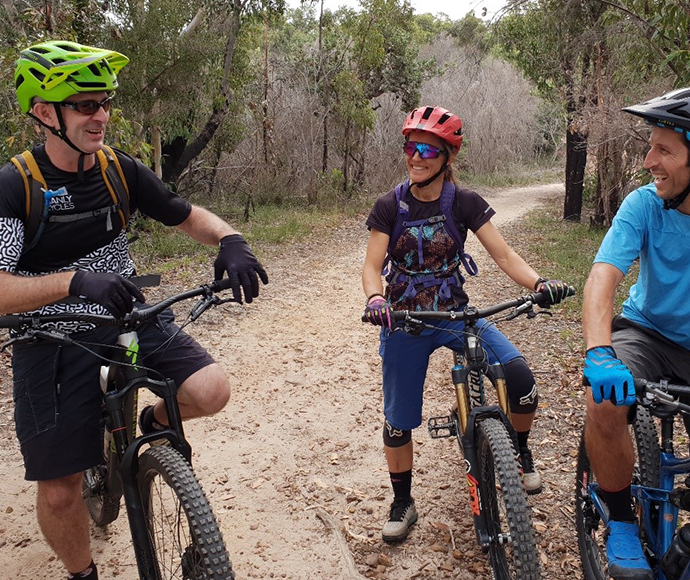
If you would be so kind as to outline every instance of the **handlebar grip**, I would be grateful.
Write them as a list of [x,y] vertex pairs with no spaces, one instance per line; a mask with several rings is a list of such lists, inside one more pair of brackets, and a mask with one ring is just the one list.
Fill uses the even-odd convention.
[[212,282],[209,286],[214,293],[220,292],[226,290],[231,287],[231,280],[228,278],[223,278],[223,279]]
[[0,316],[0,328],[15,329],[19,329],[21,325],[21,318],[16,315],[9,315],[5,316]]

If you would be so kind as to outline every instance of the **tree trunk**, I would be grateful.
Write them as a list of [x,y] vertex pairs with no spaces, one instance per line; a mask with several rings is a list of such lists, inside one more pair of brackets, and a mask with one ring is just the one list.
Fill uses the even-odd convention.
[[349,183],[348,180],[349,167],[350,149],[349,143],[350,129],[350,122],[348,119],[345,126],[344,143],[343,168],[343,192],[347,192]]
[[264,161],[268,169],[269,165],[269,155],[268,151],[269,147],[269,132],[268,109],[269,76],[268,63],[268,31],[269,29],[268,20],[264,9],[264,85],[262,106],[263,124],[263,151]]
[[587,157],[587,134],[579,131],[571,126],[566,133],[566,169],[564,210],[563,219],[571,221],[579,221],[581,216],[584,182],[584,176]]
[[215,133],[222,123],[229,108],[230,94],[229,78],[232,66],[232,59],[240,25],[240,17],[247,0],[235,0],[229,18],[229,28],[224,61],[224,74],[219,93],[223,96],[223,102],[221,106],[214,110],[201,131],[192,142],[186,145],[179,156],[169,155],[163,168],[164,181],[173,183],[177,182],[193,159],[199,155],[209,143]]
[[623,150],[619,139],[607,139],[598,147],[597,160],[597,178],[596,197],[592,225],[603,227],[609,227],[618,208],[621,190],[622,160]]

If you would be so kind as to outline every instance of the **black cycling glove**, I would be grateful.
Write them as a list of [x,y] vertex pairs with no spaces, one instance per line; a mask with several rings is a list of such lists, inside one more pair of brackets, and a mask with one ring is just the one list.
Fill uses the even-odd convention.
[[79,270],[74,275],[70,283],[69,290],[69,296],[77,296],[88,301],[100,304],[114,316],[120,318],[132,310],[135,299],[143,303],[145,298],[140,289],[129,280],[119,275],[110,273],[101,273]]
[[223,274],[227,272],[235,301],[242,303],[242,289],[246,303],[251,303],[254,297],[258,297],[259,291],[258,277],[264,284],[268,284],[268,277],[264,269],[253,254],[242,235],[234,234],[223,237],[220,241],[220,247],[218,255],[214,263],[214,270],[215,280],[223,279]]

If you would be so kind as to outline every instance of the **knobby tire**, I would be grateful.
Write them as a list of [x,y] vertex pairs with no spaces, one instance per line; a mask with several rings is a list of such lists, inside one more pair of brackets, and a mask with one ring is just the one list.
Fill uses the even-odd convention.
[[[595,481],[586,450],[583,431],[580,443],[576,473],[576,525],[578,544],[585,580],[609,580],[605,541],[605,526],[587,491],[588,484]],[[653,418],[645,407],[637,406],[636,419],[632,426],[636,457],[636,461],[633,473],[633,483],[659,488],[660,480],[660,453],[658,432]],[[640,520],[641,539],[644,545],[646,534],[644,522]],[[635,514],[639,513],[637,506],[633,506]]]
[[138,480],[147,524],[157,558],[161,580],[234,580],[234,573],[215,516],[189,464],[178,451],[168,446],[155,446],[146,450],[140,457]]
[[477,450],[480,469],[479,485],[482,504],[487,520],[488,533],[491,539],[489,550],[490,561],[496,580],[536,580],[540,579],[539,559],[532,525],[531,514],[526,493],[522,481],[514,446],[506,428],[502,422],[492,417],[482,421],[478,427]]
[[[96,525],[100,527],[105,527],[117,519],[120,509],[120,495],[113,495],[106,492],[106,485],[108,477],[108,460],[113,461],[113,456],[109,453],[105,453],[102,463],[85,471],[82,481],[82,490],[85,495],[84,501],[91,518]],[[89,480],[95,481],[97,490],[96,493],[88,491],[89,484]],[[101,440],[105,435],[105,419],[102,419],[101,436]]]

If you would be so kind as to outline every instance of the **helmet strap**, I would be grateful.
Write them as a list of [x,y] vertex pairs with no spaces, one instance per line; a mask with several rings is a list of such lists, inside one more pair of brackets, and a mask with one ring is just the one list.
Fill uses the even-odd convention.
[[683,192],[674,198],[670,200],[663,200],[663,206],[665,210],[669,210],[676,209],[683,203],[690,193],[690,185],[689,183]]
[[58,130],[47,124],[30,112],[27,114],[37,122],[63,141],[80,154],[78,161],[78,180],[82,182],[84,174],[84,157],[88,154],[81,150],[73,144],[66,134],[66,128],[60,105],[54,102],[54,106],[60,127]]
[[410,186],[414,185],[420,188],[426,187],[436,180],[436,179],[448,169],[448,164],[444,163],[440,170],[431,177],[426,180],[419,182],[410,182]]

